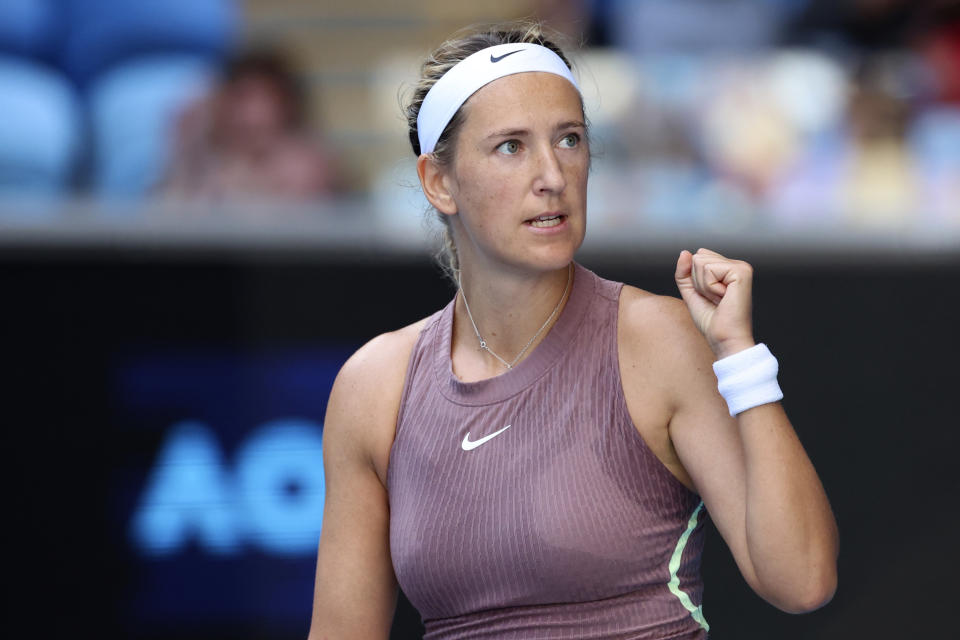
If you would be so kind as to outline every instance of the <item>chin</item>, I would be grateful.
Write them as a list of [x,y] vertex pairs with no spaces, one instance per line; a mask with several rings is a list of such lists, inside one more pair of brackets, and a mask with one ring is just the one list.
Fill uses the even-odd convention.
[[532,252],[529,256],[536,265],[538,270],[549,271],[559,270],[568,266],[574,259],[576,251],[579,246],[579,242],[576,246],[563,248],[559,247],[555,247],[541,252]]

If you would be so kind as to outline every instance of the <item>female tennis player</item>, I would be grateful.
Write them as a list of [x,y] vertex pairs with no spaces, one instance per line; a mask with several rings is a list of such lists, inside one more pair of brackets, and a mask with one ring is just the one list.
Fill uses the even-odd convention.
[[388,638],[399,585],[423,617],[427,638],[705,638],[709,627],[703,613],[700,563],[705,517],[712,518],[748,584],[762,597],[785,612],[806,612],[827,603],[836,588],[837,528],[820,481],[780,404],[776,358],[751,332],[751,265],[705,250],[679,253],[675,274],[682,301],[604,280],[572,260],[584,237],[590,151],[581,95],[565,55],[534,26],[495,29],[450,40],[428,58],[407,115],[422,189],[448,230],[449,268],[460,287],[450,305],[413,325],[375,338],[346,362],[331,391],[323,438],[327,494],[318,558],[311,638]]

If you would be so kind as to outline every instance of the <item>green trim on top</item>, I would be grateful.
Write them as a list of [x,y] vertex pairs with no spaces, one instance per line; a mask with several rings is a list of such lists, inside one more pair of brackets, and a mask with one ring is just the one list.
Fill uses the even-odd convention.
[[705,631],[709,631],[709,626],[703,615],[702,606],[694,606],[689,596],[679,588],[679,579],[677,573],[679,569],[682,556],[690,535],[697,526],[699,515],[704,506],[702,500],[693,512],[688,522],[686,529],[680,538],[668,565],[670,572],[670,579],[668,583],[668,587],[672,594],[676,596],[684,607],[701,626]]

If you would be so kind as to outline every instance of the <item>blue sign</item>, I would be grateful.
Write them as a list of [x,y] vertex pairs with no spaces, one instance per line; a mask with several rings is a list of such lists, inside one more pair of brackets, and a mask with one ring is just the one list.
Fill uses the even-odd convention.
[[206,349],[182,349],[127,357],[114,368],[113,392],[118,422],[141,442],[150,443],[148,450],[131,455],[142,467],[117,480],[115,490],[133,569],[129,612],[131,624],[160,623],[167,625],[246,621],[298,628],[308,624],[316,553],[325,501],[322,449],[323,419],[332,382],[354,345],[338,347],[248,353]]
[[185,421],[173,426],[152,470],[132,521],[131,531],[136,548],[147,555],[162,556],[179,552],[192,540],[203,550],[216,555],[235,555],[243,552],[246,544],[252,545],[267,553],[296,556],[313,556],[319,538],[324,504],[324,479],[322,463],[322,427],[309,419],[277,419],[258,428],[243,444],[232,468],[226,462],[212,428],[199,422]]

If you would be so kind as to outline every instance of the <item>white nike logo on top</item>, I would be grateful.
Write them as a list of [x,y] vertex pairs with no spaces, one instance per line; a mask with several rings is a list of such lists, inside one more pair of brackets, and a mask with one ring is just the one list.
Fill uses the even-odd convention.
[[462,449],[465,451],[469,451],[476,448],[500,434],[512,426],[508,424],[508,425],[497,431],[481,438],[475,441],[471,441],[469,438],[469,431],[465,436],[461,444]]

